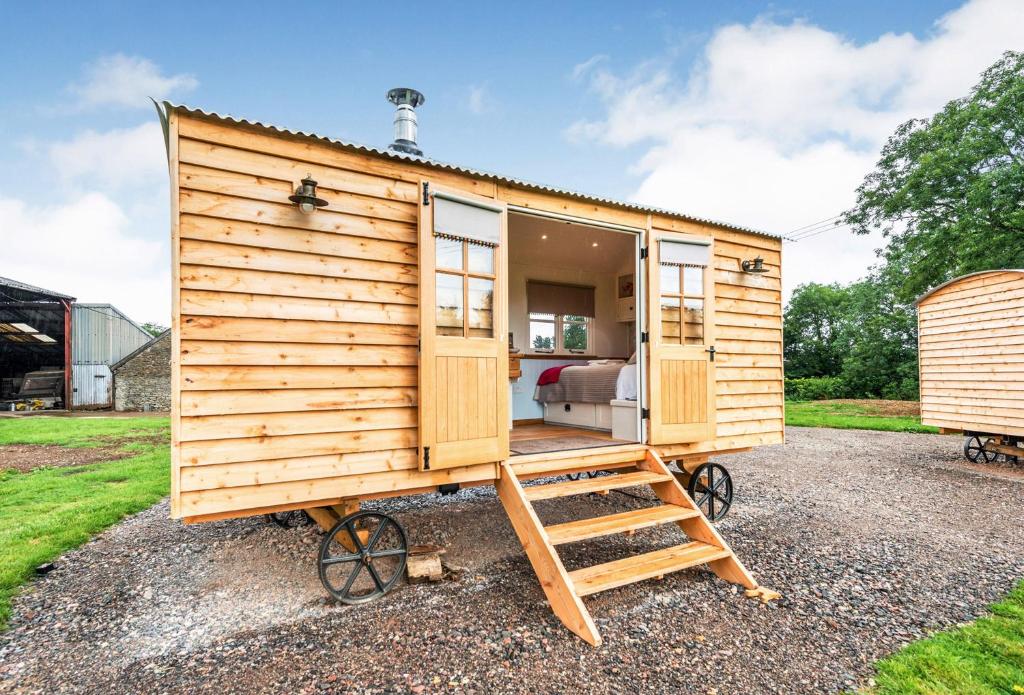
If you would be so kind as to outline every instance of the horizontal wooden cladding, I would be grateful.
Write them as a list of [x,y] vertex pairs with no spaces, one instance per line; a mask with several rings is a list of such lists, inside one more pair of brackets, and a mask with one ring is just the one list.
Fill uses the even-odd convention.
[[768,406],[779,406],[783,405],[783,398],[781,390],[774,393],[767,393],[716,395],[716,407],[719,412],[732,409],[743,409]]
[[303,343],[397,345],[416,345],[418,340],[418,328],[414,326],[403,326],[337,322],[183,315],[181,319],[181,340],[211,340],[250,341],[274,343]]
[[758,302],[742,299],[734,299],[719,297],[715,297],[715,312],[725,312],[771,317],[776,317],[781,320],[782,312],[781,305],[777,303]]
[[752,288],[770,291],[781,291],[781,281],[779,277],[766,274],[755,274],[743,272],[741,270],[725,269],[716,266],[714,273],[714,283],[747,288]]
[[180,441],[190,441],[276,436],[299,434],[334,433],[406,428],[417,426],[416,408],[380,408],[302,412],[212,415],[181,418]]
[[766,432],[717,438],[719,439],[714,440],[685,444],[666,445],[657,447],[660,456],[665,459],[715,452],[743,450],[752,447],[783,443],[784,439],[784,432],[781,426]]
[[782,355],[782,343],[778,341],[766,341],[723,339],[715,340],[716,350],[716,354],[720,356],[724,354],[747,355]]
[[1020,282],[1024,276],[1021,272],[1000,271],[989,274],[964,279],[946,286],[924,300],[920,306],[924,307],[933,303],[938,303],[975,296],[991,294],[1005,289],[1004,284]]
[[743,408],[735,408],[719,410],[716,415],[717,424],[742,422],[751,421],[762,421],[769,420],[779,422],[783,419],[784,415],[782,403],[770,406],[755,406]]
[[410,346],[352,345],[335,345],[319,343],[294,343],[280,344],[263,342],[207,341],[182,340],[180,351],[181,365],[241,365],[264,366],[315,365],[415,366],[418,362],[418,349]]
[[1024,304],[1024,277],[1020,282],[1006,285],[1009,289],[998,293],[982,295],[921,306],[920,313],[922,318],[939,318],[980,314]]
[[938,325],[932,324],[920,326],[919,333],[921,339],[927,342],[933,337],[950,336],[981,335],[991,335],[993,331],[1005,331],[1009,334],[1018,335],[1024,332],[1024,312],[1018,312],[1020,316],[1004,317],[990,319],[967,321],[961,321],[950,324],[943,323]]
[[381,303],[414,304],[418,301],[417,288],[413,285],[317,276],[300,275],[248,270],[219,268],[191,265],[182,265],[179,273],[181,288],[228,292],[235,292],[294,297],[334,299]]
[[941,367],[949,365],[962,365],[967,367],[993,365],[1024,363],[1024,348],[1018,348],[1017,353],[1007,352],[997,354],[981,355],[975,354],[971,355],[959,354],[953,351],[944,353],[929,353],[921,356],[922,367]]
[[416,448],[304,457],[200,466],[190,466],[182,468],[181,489],[186,491],[269,484],[292,481],[368,474],[384,471],[417,469],[418,465]]
[[201,165],[212,168],[289,182],[294,186],[309,173],[321,187],[330,191],[350,193],[382,199],[417,204],[419,194],[417,185],[412,182],[344,169],[257,152],[182,137],[178,143],[179,158],[183,163]]
[[939,334],[930,335],[920,334],[920,348],[927,350],[945,349],[951,347],[955,349],[959,345],[968,345],[972,347],[984,347],[996,345],[1004,345],[1021,344],[1019,339],[1024,338],[1024,329],[1018,326],[999,328],[993,328],[982,330],[960,330]]
[[716,364],[720,367],[782,367],[782,357],[780,354],[768,355],[737,353],[716,352]]
[[715,283],[715,295],[718,300],[727,299],[743,300],[749,302],[754,302],[758,304],[773,304],[781,307],[781,291],[773,289],[765,289],[722,283]]
[[376,452],[402,448],[411,448],[417,445],[417,430],[412,427],[407,429],[320,433],[242,438],[229,438],[199,441],[184,441],[180,444],[182,465],[206,465],[312,456],[331,455],[358,452]]
[[410,223],[364,217],[322,208],[309,215],[300,212],[296,205],[285,200],[281,204],[234,197],[201,191],[182,189],[179,194],[180,213],[197,215],[290,228],[300,228],[318,231],[411,243],[417,240],[416,226]]
[[[232,244],[240,246],[298,252],[333,257],[362,259],[416,265],[418,258],[416,244],[335,233],[266,225],[192,215],[182,215],[179,233],[182,238]],[[242,253],[242,249],[235,249],[235,253]]]
[[743,367],[717,366],[715,370],[715,377],[717,382],[757,381],[770,380],[782,380],[782,365],[774,368],[761,368]]
[[738,326],[716,324],[715,333],[716,340],[744,340],[768,342],[781,342],[782,338],[782,328],[780,320],[775,328],[757,328]]
[[271,134],[256,126],[226,124],[194,115],[184,115],[179,120],[179,132],[181,137],[258,153],[272,155],[302,162],[301,168],[315,176],[324,174],[322,167],[331,167],[355,172],[417,184],[422,176],[440,184],[490,197],[494,196],[495,186],[493,182],[479,180],[406,161],[393,161],[380,156],[357,152],[339,145],[284,133]]
[[962,400],[952,399],[943,399],[925,398],[921,404],[921,411],[933,414],[938,413],[946,413],[985,417],[989,416],[1002,419],[1011,419],[1024,423],[1024,405],[1017,400],[1015,408],[1002,405],[996,405],[988,400],[971,404]]
[[415,306],[383,303],[354,302],[350,301],[287,297],[199,290],[182,289],[180,293],[181,310],[183,314],[235,317],[349,322],[415,326],[418,322],[418,312]]
[[783,393],[782,379],[777,375],[770,378],[757,380],[751,379],[735,379],[716,382],[716,393],[719,397],[727,395],[770,394],[779,394]]
[[185,517],[244,509],[251,509],[311,500],[335,499],[386,494],[404,490],[418,490],[453,483],[464,484],[494,480],[497,476],[496,464],[479,465],[430,471],[408,470],[389,471],[353,476],[284,482],[280,483],[183,492],[181,496],[181,512]]
[[307,412],[327,410],[400,407],[412,407],[417,405],[415,387],[371,387],[365,388],[254,389],[227,391],[186,391],[181,394],[181,415],[186,416],[254,413]]
[[922,314],[920,318],[921,330],[948,326],[959,326],[964,330],[977,326],[990,325],[1003,321],[1010,321],[1009,325],[1020,325],[1024,330],[1024,302],[1012,302],[996,308],[988,307],[964,314],[946,317],[934,318],[930,315]]
[[195,366],[187,365],[181,367],[181,378],[182,390],[298,389],[307,388],[350,388],[415,386],[417,382],[417,369],[413,367],[352,367],[330,366],[301,366],[279,367],[253,366],[226,367],[222,366]]
[[975,393],[958,385],[958,388],[942,388],[930,386],[922,389],[921,397],[922,401],[934,399],[939,400],[947,398],[954,401],[962,401],[966,403],[977,401],[986,403],[991,402],[997,405],[1004,405],[1016,403],[1024,399],[1024,389],[1017,391],[1008,391],[1004,389],[998,389],[1003,393],[992,393],[990,389],[982,393]]
[[717,438],[720,439],[743,435],[758,434],[763,434],[775,432],[782,432],[784,429],[784,423],[781,415],[776,418],[771,418],[756,420],[746,420],[735,422],[719,422],[716,427]]
[[[921,382],[921,391],[952,390],[995,393],[1001,394],[1014,392],[1007,386],[1012,380],[987,377],[983,379],[976,378],[971,375],[967,375],[961,379],[952,378],[948,375],[940,375],[936,377],[932,375],[922,375]],[[1019,378],[1014,380],[1023,383]]]
[[993,421],[965,415],[931,414],[922,413],[921,423],[927,425],[956,430],[966,430],[1004,434],[1010,434],[1024,436],[1024,421],[1018,419]]
[[977,341],[972,340],[970,343],[954,342],[926,343],[920,347],[922,359],[943,358],[951,356],[969,358],[977,356],[992,356],[1024,354],[1024,334],[1017,336],[1007,336],[1002,339],[991,340],[984,344],[979,345]]
[[971,377],[986,377],[1004,374],[1024,374],[1024,363],[1018,362],[991,364],[931,364],[923,365],[921,373],[925,378],[944,379],[953,374],[960,374]]
[[366,259],[344,258],[297,252],[267,249],[191,239],[182,239],[180,243],[180,263],[186,264],[295,274],[383,282],[414,284],[418,281],[418,271],[415,265]]
[[[256,176],[183,163],[179,168],[181,188],[270,203],[281,203],[294,205],[288,199],[294,192],[295,184],[290,181]],[[382,220],[416,223],[419,208],[416,204],[330,190],[318,182],[317,194],[329,204],[323,209]]]

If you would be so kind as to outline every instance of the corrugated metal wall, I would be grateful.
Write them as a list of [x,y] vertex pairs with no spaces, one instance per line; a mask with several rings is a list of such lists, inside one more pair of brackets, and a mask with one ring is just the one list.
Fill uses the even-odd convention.
[[77,304],[72,304],[72,407],[101,407],[111,405],[111,380],[109,367],[150,340],[151,336],[110,304]]

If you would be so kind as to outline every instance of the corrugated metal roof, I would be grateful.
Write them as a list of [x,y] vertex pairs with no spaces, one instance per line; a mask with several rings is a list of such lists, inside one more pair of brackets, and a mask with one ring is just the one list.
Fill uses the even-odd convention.
[[[21,292],[36,294],[44,297],[68,300],[72,301],[76,298],[70,296],[48,290],[17,281],[9,278],[0,277],[0,288],[4,287]],[[0,300],[4,299],[0,296]]]
[[982,275],[1005,272],[1024,274],[1024,269],[991,269],[993,270],[979,271],[963,275],[941,284],[928,291],[915,300],[914,304],[917,306],[926,299],[942,289],[965,279]]
[[153,337],[148,341],[123,357],[111,366],[111,371],[115,372],[123,365],[133,358],[141,353],[160,340],[170,336],[171,332],[170,327],[159,334]]
[[152,336],[124,314],[110,304],[76,304],[72,305],[72,363],[77,364],[94,364],[111,365],[139,347],[149,342]]
[[165,111],[173,109],[226,122],[246,125],[329,143],[348,149],[387,158],[412,162],[426,166],[526,188],[647,213],[671,216],[694,222],[712,225],[773,238],[782,238],[781,235],[705,218],[697,217],[675,211],[592,195],[488,172],[417,156],[369,146],[311,133],[289,129],[257,121],[222,114],[180,104],[163,101],[164,111],[159,113],[166,130]]

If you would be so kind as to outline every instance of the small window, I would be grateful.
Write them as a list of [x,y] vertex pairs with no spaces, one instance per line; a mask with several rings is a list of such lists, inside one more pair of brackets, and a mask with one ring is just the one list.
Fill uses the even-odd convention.
[[592,354],[592,318],[583,316],[573,315],[530,313],[530,351],[535,353],[566,354]]
[[703,345],[705,341],[705,286],[707,266],[688,262],[694,260],[702,260],[711,253],[708,247],[674,242],[670,245],[663,242],[660,249],[669,252],[661,261],[659,276],[660,286],[661,340],[663,344],[686,345]]
[[435,262],[437,269],[435,273],[436,327],[437,335],[479,338],[494,338],[495,248],[473,240],[459,239],[437,235],[435,239]]

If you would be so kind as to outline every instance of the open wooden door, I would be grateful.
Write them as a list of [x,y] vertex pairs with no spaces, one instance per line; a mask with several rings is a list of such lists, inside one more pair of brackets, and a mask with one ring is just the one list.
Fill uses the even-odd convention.
[[420,211],[419,252],[420,316],[419,411],[419,460],[422,471],[506,460],[509,455],[507,314],[507,212],[505,205],[490,199],[442,190],[424,181]]
[[714,317],[713,238],[653,230],[648,233],[647,269],[649,348],[649,444],[689,443],[713,439],[715,434]]

